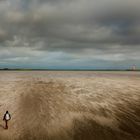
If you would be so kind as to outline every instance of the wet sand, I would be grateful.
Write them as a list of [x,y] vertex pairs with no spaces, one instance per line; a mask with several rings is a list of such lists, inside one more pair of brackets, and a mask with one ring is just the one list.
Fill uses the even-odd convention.
[[[80,71],[82,72],[66,71],[0,71],[0,140],[140,140],[140,72],[104,72]],[[3,129],[4,123],[2,120],[4,114],[7,109],[11,113],[12,117],[11,121],[9,123],[9,129],[7,130]]]

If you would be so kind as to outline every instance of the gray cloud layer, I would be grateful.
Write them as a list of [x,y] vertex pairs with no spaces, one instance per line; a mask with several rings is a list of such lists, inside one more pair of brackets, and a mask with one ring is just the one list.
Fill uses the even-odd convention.
[[[109,67],[113,67],[115,61],[115,64],[119,63],[118,69],[124,65],[130,65],[129,63],[134,63],[140,66],[139,60],[140,60],[140,14],[140,1],[138,0],[91,0],[21,0],[1,0],[0,3],[0,55],[1,63],[7,64],[7,65],[11,62],[18,65],[21,61],[36,65],[37,66],[40,62],[44,63],[42,65],[50,63],[52,60],[52,66],[57,64],[62,65],[62,64],[68,66],[68,61],[71,66],[79,65],[79,67],[89,67],[92,62],[92,67],[105,67],[106,63]],[[98,65],[99,62],[101,66]]]

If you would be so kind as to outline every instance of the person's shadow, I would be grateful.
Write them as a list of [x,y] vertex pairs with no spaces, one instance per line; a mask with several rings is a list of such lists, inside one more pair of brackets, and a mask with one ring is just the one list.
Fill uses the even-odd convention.
[[6,129],[5,128],[2,124],[1,125],[0,123],[0,128]]

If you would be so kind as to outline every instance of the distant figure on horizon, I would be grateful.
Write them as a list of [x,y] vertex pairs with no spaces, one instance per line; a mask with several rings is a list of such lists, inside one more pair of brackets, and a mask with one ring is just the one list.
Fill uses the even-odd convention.
[[3,121],[5,121],[5,129],[8,129],[8,122],[11,118],[11,116],[7,110],[5,114],[4,113]]
[[136,69],[136,65],[133,65],[132,68],[133,71],[137,70]]

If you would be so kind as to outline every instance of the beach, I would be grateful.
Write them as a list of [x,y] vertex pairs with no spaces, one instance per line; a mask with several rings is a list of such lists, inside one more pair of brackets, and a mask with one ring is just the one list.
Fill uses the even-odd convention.
[[[140,72],[126,71],[123,72],[119,71],[88,71],[0,71],[0,140],[139,140],[140,138]],[[9,123],[9,130],[4,130],[4,123],[2,119],[6,110],[8,110],[12,117]]]

